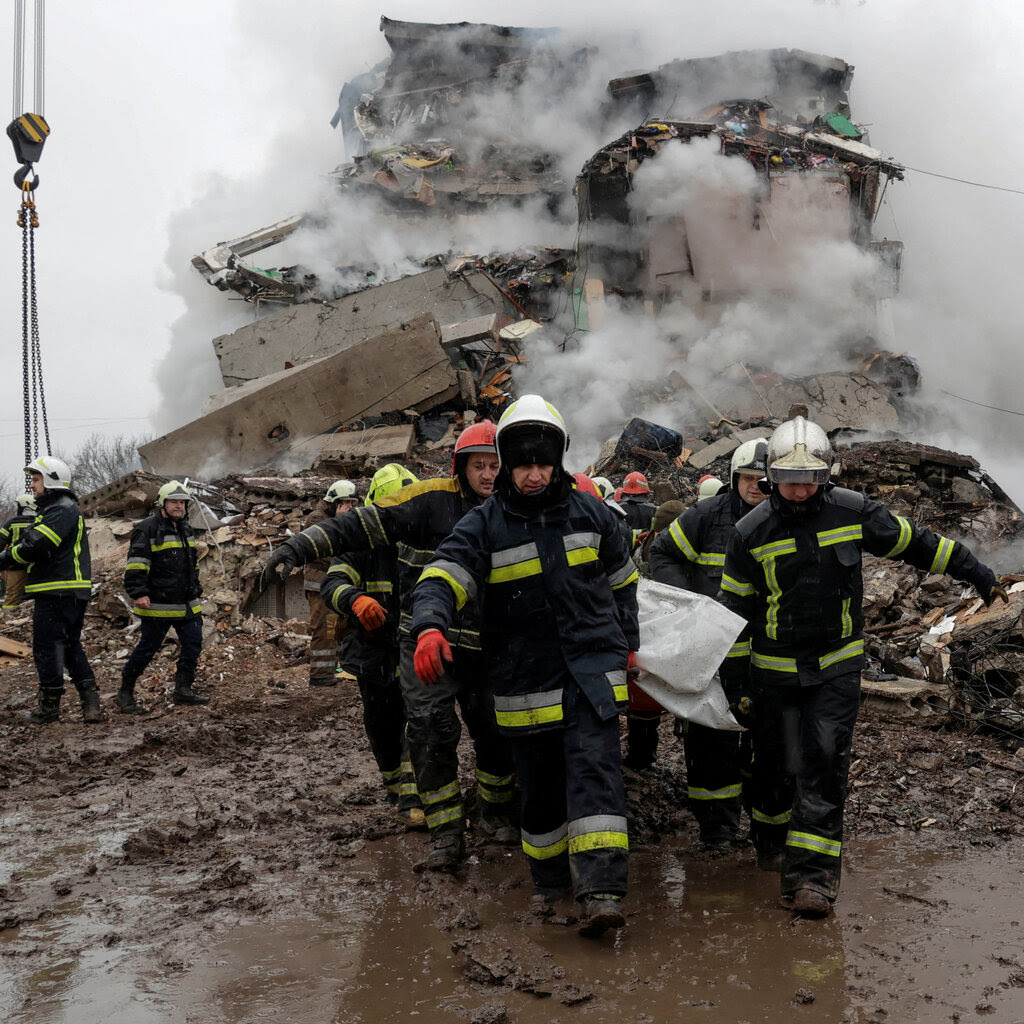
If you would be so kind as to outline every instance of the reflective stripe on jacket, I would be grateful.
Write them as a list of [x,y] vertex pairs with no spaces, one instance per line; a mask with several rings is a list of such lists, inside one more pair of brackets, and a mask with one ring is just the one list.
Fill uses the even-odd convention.
[[511,509],[501,495],[494,496],[460,522],[422,574],[414,593],[413,635],[434,627],[447,633],[460,607],[480,598],[483,618],[481,634],[498,724],[506,731],[540,731],[561,726],[563,687],[570,675],[605,721],[627,705],[625,670],[629,650],[635,650],[639,641],[636,594],[637,574],[613,513],[590,496],[573,490],[565,499],[528,518]]
[[91,564],[87,534],[83,516],[73,496],[69,493],[50,491],[38,499],[38,509],[31,525],[21,533],[20,540],[9,548],[15,567],[24,567],[26,571],[25,594],[72,594],[87,599],[91,596]]
[[[861,552],[900,561],[932,573],[947,573],[957,579],[970,580],[982,566],[965,546],[912,523],[859,493],[829,485],[815,508],[799,514],[790,513],[775,493],[738,522],[727,551],[721,586],[721,601],[748,621],[749,629],[739,638],[738,646],[750,640],[749,665],[757,677],[767,681],[813,683],[864,667]],[[745,671],[746,657],[728,658],[722,672]]]
[[124,575],[125,591],[134,599],[150,597],[150,608],[134,607],[135,614],[141,617],[168,619],[190,619],[201,613],[199,599],[202,592],[198,576],[194,533],[186,520],[176,521],[158,511],[139,522],[132,532]]

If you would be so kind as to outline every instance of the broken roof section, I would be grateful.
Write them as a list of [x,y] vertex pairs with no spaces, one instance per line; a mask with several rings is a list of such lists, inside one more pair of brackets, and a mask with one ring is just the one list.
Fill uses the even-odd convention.
[[[575,184],[580,225],[595,222],[626,227],[626,232],[599,232],[581,247],[581,258],[618,291],[669,298],[679,295],[695,309],[703,303],[731,300],[753,288],[771,288],[786,280],[788,256],[809,242],[851,240],[880,259],[875,297],[889,297],[897,291],[903,243],[872,240],[872,226],[885,182],[903,177],[903,167],[866,143],[866,135],[850,118],[847,92],[854,68],[839,59],[793,50],[732,52],[718,57],[673,62],[656,70],[613,79],[608,88],[614,104],[624,110],[666,109],[672,117],[647,120],[602,148],[586,163]],[[710,140],[722,156],[743,158],[757,174],[741,181],[689,170],[691,180],[679,183],[679,202],[669,211],[663,195],[673,191],[663,180],[656,217],[637,198],[646,160],[696,139]]]

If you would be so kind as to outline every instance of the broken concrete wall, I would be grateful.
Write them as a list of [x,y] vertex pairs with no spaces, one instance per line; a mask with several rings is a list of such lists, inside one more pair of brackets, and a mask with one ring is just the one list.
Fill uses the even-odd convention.
[[[371,288],[329,302],[298,305],[217,338],[213,342],[225,386],[229,388],[308,361],[351,348],[430,311],[443,325],[488,314],[504,312],[504,297],[484,275],[471,273],[452,275],[441,267]],[[230,392],[214,397],[219,404],[232,398]]]
[[255,468],[292,453],[296,444],[312,443],[316,437],[354,420],[395,410],[431,408],[459,394],[457,375],[440,343],[440,327],[429,313],[389,332],[335,354],[277,374],[238,389],[238,396],[214,411],[139,448],[144,467],[163,475],[215,476],[220,466],[237,473]]

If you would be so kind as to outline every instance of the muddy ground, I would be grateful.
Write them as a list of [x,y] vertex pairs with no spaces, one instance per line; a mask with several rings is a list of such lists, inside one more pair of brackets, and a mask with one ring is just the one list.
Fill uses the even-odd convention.
[[150,713],[119,717],[110,705],[121,665],[106,651],[96,661],[108,722],[84,726],[73,694],[66,695],[59,725],[26,727],[15,713],[35,702],[31,664],[0,667],[0,1019],[27,1024],[43,1022],[440,1021],[505,1022],[836,1021],[853,1022],[1024,1021],[1024,901],[1019,884],[1024,842],[1024,757],[998,738],[891,723],[865,710],[856,734],[843,889],[835,917],[823,922],[796,921],[777,905],[777,878],[756,870],[749,846],[712,860],[696,844],[694,820],[683,804],[685,776],[681,745],[664,722],[659,762],[643,775],[627,773],[631,808],[631,887],[627,929],[594,943],[576,936],[570,905],[545,923],[530,917],[528,873],[520,851],[487,844],[471,829],[468,863],[455,879],[412,872],[428,841],[392,820],[364,738],[355,686],[309,689],[303,663],[239,630],[204,654],[198,687],[212,696],[205,708],[176,708],[167,699],[174,648],[168,644],[138,690]]

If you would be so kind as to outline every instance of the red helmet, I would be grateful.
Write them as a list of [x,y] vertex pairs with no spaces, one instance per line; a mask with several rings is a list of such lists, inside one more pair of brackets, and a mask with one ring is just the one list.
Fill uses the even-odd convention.
[[591,495],[599,500],[603,500],[595,485],[589,476],[581,472],[573,473],[573,478],[576,490]]
[[650,490],[647,479],[641,472],[631,472],[624,478],[622,490],[624,494],[647,494]]
[[457,438],[454,450],[451,474],[453,478],[457,473],[457,464],[460,456],[472,453],[484,453],[496,455],[495,437],[496,431],[496,424],[489,420],[483,420],[464,429]]

